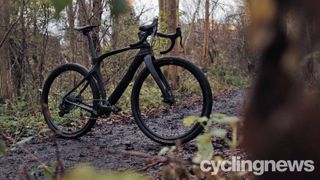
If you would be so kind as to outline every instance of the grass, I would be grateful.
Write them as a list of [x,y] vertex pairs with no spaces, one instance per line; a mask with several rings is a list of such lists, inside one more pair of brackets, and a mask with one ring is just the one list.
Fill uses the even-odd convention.
[[248,75],[240,70],[240,68],[235,65],[228,65],[212,64],[203,69],[203,70],[208,78],[209,81],[213,92],[215,95],[220,94],[221,94],[227,91],[231,91],[245,88],[250,85],[249,84],[249,80],[250,80]]
[[35,135],[41,133],[46,127],[42,114],[40,112],[40,107],[36,105],[36,102],[32,103],[19,99],[15,99],[5,104],[0,104],[0,127],[3,131],[11,136],[16,137],[26,137]]

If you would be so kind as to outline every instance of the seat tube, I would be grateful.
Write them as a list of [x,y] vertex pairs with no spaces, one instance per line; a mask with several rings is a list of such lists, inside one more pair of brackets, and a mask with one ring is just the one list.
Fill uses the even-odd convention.
[[96,48],[94,43],[93,41],[92,34],[91,36],[90,32],[87,32],[83,34],[87,37],[89,44],[89,49],[92,59],[98,58],[97,57]]

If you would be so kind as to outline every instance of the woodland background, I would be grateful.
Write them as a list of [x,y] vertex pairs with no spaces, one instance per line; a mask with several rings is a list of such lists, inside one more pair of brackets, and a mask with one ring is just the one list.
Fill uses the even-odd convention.
[[[0,57],[1,66],[0,77],[0,109],[1,127],[9,132],[24,133],[19,131],[25,126],[43,128],[43,121],[39,109],[39,99],[44,81],[48,74],[56,67],[65,63],[75,62],[90,67],[90,60],[87,42],[83,34],[73,31],[75,27],[90,24],[98,25],[93,34],[99,55],[100,53],[126,46],[130,43],[136,42],[139,24],[150,23],[154,15],[160,18],[160,31],[166,33],[175,32],[175,27],[180,26],[183,32],[183,49],[178,47],[170,54],[180,56],[190,60],[202,68],[209,78],[214,94],[220,94],[229,90],[242,88],[248,84],[248,75],[253,71],[255,64],[254,60],[249,52],[246,37],[245,27],[248,21],[245,15],[245,3],[239,0],[227,5],[224,1],[207,0],[203,1],[197,0],[176,1],[162,0],[158,1],[159,6],[151,6],[147,1],[119,0],[80,0],[72,1],[58,16],[55,12],[53,3],[47,0],[0,0],[0,35],[1,40]],[[112,90],[126,71],[135,53],[129,52],[105,60],[103,69],[108,91]],[[154,48],[156,55],[160,58],[159,51],[167,48],[167,43],[158,41]],[[129,107],[129,90],[120,104],[125,107]],[[153,13],[158,10],[158,14]]]
[[[320,162],[319,144],[320,140],[319,121],[320,114],[319,73],[319,16],[319,0],[259,0],[235,1],[231,5],[221,0],[159,0],[157,6],[161,32],[172,33],[178,25],[182,27],[184,49],[178,47],[170,54],[181,56],[195,63],[206,73],[215,96],[232,90],[249,88],[251,92],[245,99],[247,103],[243,110],[242,121],[228,119],[221,115],[213,118],[220,119],[224,124],[230,126],[228,130],[233,133],[228,145],[232,152],[239,152],[237,139],[241,139],[245,151],[252,155],[249,159],[293,159],[298,160],[313,159],[317,167]],[[46,126],[39,111],[39,98],[44,80],[53,68],[63,63],[76,62],[90,67],[89,55],[84,37],[72,29],[77,26],[88,24],[100,25],[94,33],[95,41],[99,53],[128,45],[137,40],[138,25],[152,20],[148,13],[149,9],[142,5],[137,8],[137,1],[115,0],[74,0],[64,10],[58,1],[36,0],[0,0],[0,133],[10,135],[15,141],[42,133]],[[249,179],[251,174],[223,174],[217,178],[197,171],[189,172],[194,166],[166,155],[164,162],[168,165],[165,170],[168,180],[184,177],[215,179],[232,177]],[[103,68],[109,91],[116,85],[134,55],[126,53],[107,60]],[[312,174],[287,172],[281,174],[267,173],[257,178],[262,179],[320,179],[319,170]],[[213,151],[212,137],[208,136],[207,141],[198,143],[198,153],[209,148]],[[127,93],[120,104],[128,112],[129,102],[129,93]],[[155,54],[166,46],[166,42],[160,42],[155,48]],[[178,157],[179,149],[173,153],[173,157]],[[59,16],[54,9],[62,10]],[[53,29],[52,24],[60,25]],[[226,132],[222,139],[226,139]]]

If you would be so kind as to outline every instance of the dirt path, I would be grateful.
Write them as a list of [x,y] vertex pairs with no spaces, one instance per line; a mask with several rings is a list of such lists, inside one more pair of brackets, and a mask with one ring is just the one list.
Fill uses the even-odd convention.
[[[119,123],[111,125],[96,126],[94,131],[78,140],[68,140],[58,139],[57,142],[65,168],[71,167],[76,164],[81,163],[88,163],[100,169],[110,169],[119,170],[132,169],[136,170],[145,167],[147,162],[146,159],[140,157],[125,155],[121,153],[110,153],[110,151],[132,150],[150,154],[157,154],[162,147],[148,139],[139,129],[137,125],[133,121],[127,120],[126,123]],[[42,173],[39,169],[37,164],[21,150],[17,149],[11,151],[4,157],[0,158],[0,180],[14,179],[22,165],[26,165],[29,171],[35,174],[36,177],[43,177]],[[229,115],[237,115],[242,106],[242,102],[244,95],[244,91],[235,91],[225,95],[213,97],[213,113],[219,112]],[[23,146],[35,153],[44,163],[54,166],[54,162],[56,158],[55,147],[51,139],[45,138],[35,138]],[[184,157],[189,158],[196,149],[193,141],[184,145],[185,152]],[[158,176],[159,166],[154,167],[149,169],[144,173],[154,176]],[[220,144],[215,144],[215,148],[219,149]]]

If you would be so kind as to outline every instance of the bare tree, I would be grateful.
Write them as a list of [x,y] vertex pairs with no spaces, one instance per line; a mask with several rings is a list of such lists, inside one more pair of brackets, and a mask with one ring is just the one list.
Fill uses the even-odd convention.
[[[92,9],[92,24],[100,26],[101,24],[103,9],[103,7],[102,0],[93,0]],[[93,34],[93,40],[98,54],[100,53],[101,49],[100,44],[100,40],[99,36],[100,28],[98,27],[94,29]]]
[[[179,0],[173,0],[175,1],[169,0],[159,0],[159,8],[160,26],[160,30],[164,32],[167,30],[168,33],[174,33],[176,30],[179,20],[178,14],[179,6]],[[177,71],[176,67],[170,67],[168,71],[169,71],[169,78],[172,83],[173,88],[174,87],[178,87],[177,72]],[[172,52],[171,51],[171,55],[176,55],[180,52],[179,51],[176,46]]]
[[[188,32],[185,38],[185,40],[183,44],[185,48],[186,49],[190,48],[189,47],[189,43],[190,37],[192,33],[194,30],[195,23],[197,16],[199,12],[201,0],[197,0],[196,5],[195,11],[193,12],[190,24],[191,24],[189,30],[188,28]],[[188,51],[184,51],[186,52]]]
[[[79,23],[81,26],[89,24],[89,16],[88,14],[89,10],[88,10],[90,6],[89,5],[86,0],[79,0],[77,1],[78,11],[78,19]],[[81,45],[79,49],[81,56],[80,55],[81,61],[81,63],[87,66],[89,66],[89,60],[88,62],[89,56],[88,46],[86,41],[84,37],[79,34],[81,37],[77,39],[81,39],[80,41]]]
[[66,10],[67,11],[67,15],[68,25],[67,32],[69,44],[71,51],[71,58],[72,62],[75,62],[76,56],[76,36],[74,31],[75,25],[76,16],[75,18],[76,10],[76,8],[72,2],[71,4],[69,4]]
[[203,65],[207,64],[208,60],[209,48],[209,30],[210,26],[209,19],[209,11],[210,5],[209,0],[205,0],[205,13],[204,28],[203,45],[203,52],[202,57],[203,57],[201,61],[200,61],[202,65]]
[[[7,42],[6,40],[1,48],[0,46],[0,65],[1,63],[0,70],[0,101],[2,101],[8,99],[12,97],[11,76],[11,72],[9,60],[9,47]],[[10,7],[10,1],[8,0],[0,0],[0,33],[1,37],[5,35],[8,30],[10,15],[9,17]]]

